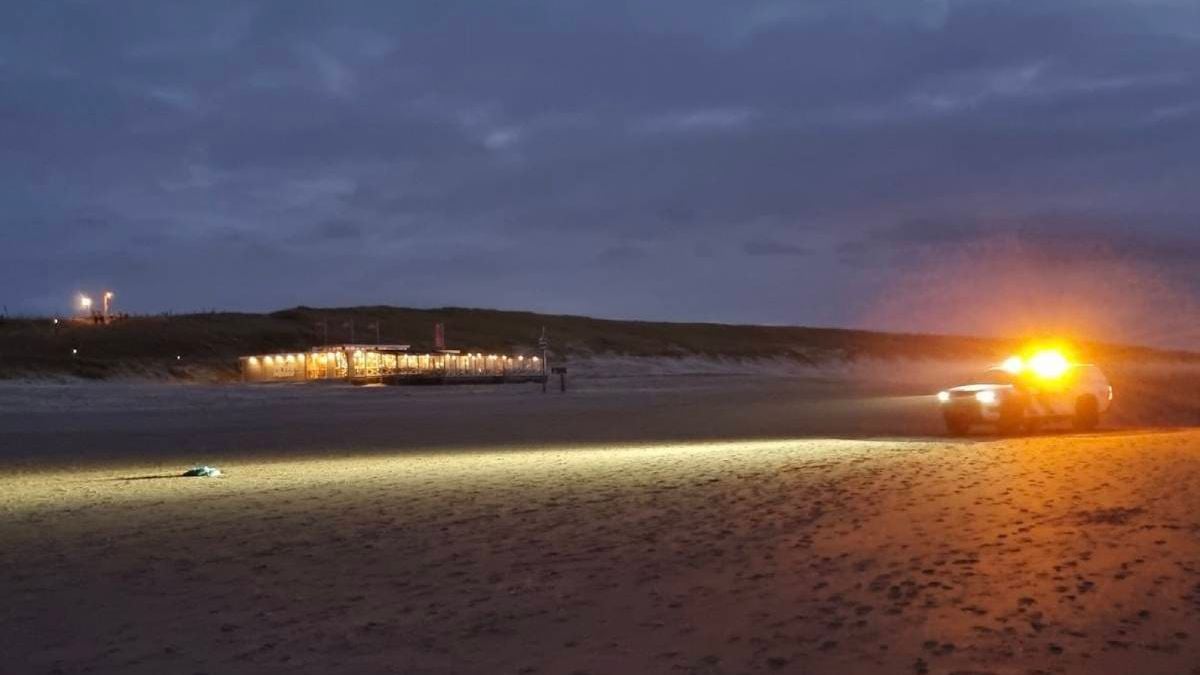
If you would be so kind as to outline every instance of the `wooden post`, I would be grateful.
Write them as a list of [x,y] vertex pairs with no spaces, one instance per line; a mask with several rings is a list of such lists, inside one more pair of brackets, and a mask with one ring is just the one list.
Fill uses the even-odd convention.
[[542,380],[542,394],[547,393],[547,382],[548,378],[547,374],[548,342],[545,326],[543,326],[539,340],[539,346],[542,352],[541,368]]

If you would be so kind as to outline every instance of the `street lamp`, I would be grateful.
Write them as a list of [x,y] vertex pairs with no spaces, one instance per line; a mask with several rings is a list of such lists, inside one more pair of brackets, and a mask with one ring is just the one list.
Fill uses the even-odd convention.
[[112,291],[105,291],[103,298],[103,317],[106,324],[108,322],[111,302],[115,296]]
[[84,311],[89,311],[92,307],[93,301],[89,296],[85,295],[80,295],[79,302],[80,309]]

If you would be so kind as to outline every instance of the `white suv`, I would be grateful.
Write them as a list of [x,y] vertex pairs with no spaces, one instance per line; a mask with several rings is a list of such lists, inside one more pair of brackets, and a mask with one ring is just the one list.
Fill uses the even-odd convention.
[[971,383],[940,392],[938,397],[947,429],[953,435],[967,434],[973,425],[993,425],[1001,434],[1013,433],[1023,428],[1033,430],[1045,422],[1070,421],[1077,430],[1093,430],[1099,423],[1101,414],[1108,412],[1113,400],[1113,389],[1104,373],[1094,365],[1062,363],[1047,370],[1028,366],[1017,356],[991,369]]

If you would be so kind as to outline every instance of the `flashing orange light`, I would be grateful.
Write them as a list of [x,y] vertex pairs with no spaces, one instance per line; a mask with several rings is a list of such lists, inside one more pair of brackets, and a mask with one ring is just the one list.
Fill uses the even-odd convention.
[[1045,379],[1057,379],[1063,376],[1070,368],[1070,362],[1059,350],[1049,349],[1037,352],[1029,359],[1029,367],[1038,378]]
[[1043,348],[1030,352],[1029,356],[1014,355],[1003,361],[999,367],[1003,370],[1014,375],[1029,374],[1044,380],[1053,380],[1061,378],[1070,368],[1070,361],[1060,349],[1048,348]]

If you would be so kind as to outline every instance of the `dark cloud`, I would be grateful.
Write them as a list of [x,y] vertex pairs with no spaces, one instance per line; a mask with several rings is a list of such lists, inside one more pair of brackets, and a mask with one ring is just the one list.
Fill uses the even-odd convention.
[[[130,309],[376,302],[493,305],[656,318],[853,324],[874,319],[860,312],[917,258],[980,250],[979,242],[1008,238],[1034,250],[1107,251],[1151,265],[1181,266],[1196,252],[1200,209],[1200,8],[1185,0],[842,2],[751,1],[427,3],[214,0],[190,5],[113,0],[0,7],[0,279],[8,306],[57,312],[76,287],[119,284]],[[830,286],[844,295],[830,308]]]
[[751,240],[743,243],[743,250],[747,255],[756,256],[807,256],[814,253],[811,249],[793,244],[771,240]]
[[337,219],[319,223],[312,234],[319,240],[360,240],[363,235],[363,229],[360,224],[341,219]]
[[618,265],[643,258],[646,254],[644,250],[636,246],[625,244],[620,244],[608,247],[598,253],[597,259],[603,263]]

